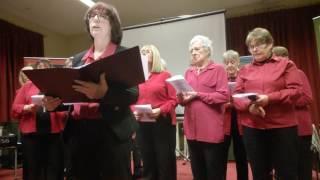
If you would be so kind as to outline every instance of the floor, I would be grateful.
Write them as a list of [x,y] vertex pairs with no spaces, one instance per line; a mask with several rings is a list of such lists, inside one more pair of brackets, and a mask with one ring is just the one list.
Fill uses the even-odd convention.
[[[178,180],[192,180],[192,175],[190,166],[190,162],[182,160],[178,160],[177,163]],[[10,169],[0,169],[0,180],[15,180],[14,175],[14,170]],[[235,166],[233,162],[229,162],[231,163],[228,163],[228,173],[227,180],[236,180],[235,167]],[[21,168],[17,170],[17,176],[16,180],[22,180],[22,170]]]
[[[178,180],[192,180],[192,175],[190,166],[190,162],[182,160],[178,160],[177,163]],[[0,180],[17,180],[22,180],[22,170],[21,168],[17,170],[17,178],[15,179],[14,176],[14,170],[10,169],[0,169]],[[229,162],[228,165],[227,176],[227,180],[237,180],[236,177],[235,163],[233,162]],[[313,174],[313,180],[317,180],[315,171]],[[252,176],[248,179],[252,180]]]

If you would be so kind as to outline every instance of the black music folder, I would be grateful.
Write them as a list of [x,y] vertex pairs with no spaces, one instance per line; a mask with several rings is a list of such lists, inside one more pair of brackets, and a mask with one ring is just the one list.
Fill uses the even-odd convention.
[[72,85],[75,84],[73,80],[79,80],[97,82],[99,81],[101,73],[105,72],[107,81],[109,86],[117,85],[125,88],[129,88],[137,85],[145,81],[144,74],[139,47],[137,46],[117,53],[108,57],[77,68],[57,68],[43,69],[27,70],[23,71],[28,77],[39,89],[43,93],[48,96],[59,97],[65,103],[84,102],[97,101],[88,99],[86,96],[73,90]]

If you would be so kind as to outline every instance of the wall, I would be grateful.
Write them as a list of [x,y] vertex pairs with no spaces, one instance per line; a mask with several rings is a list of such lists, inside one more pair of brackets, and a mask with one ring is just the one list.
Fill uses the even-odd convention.
[[77,35],[73,36],[65,36],[61,34],[53,32],[40,26],[36,24],[34,24],[24,19],[19,18],[15,16],[9,12],[4,9],[1,9],[0,18],[1,19],[6,21],[17,26],[42,34],[44,37],[44,52],[45,56],[50,57],[68,57],[84,49],[88,48],[89,44],[90,44],[90,40],[86,34]]

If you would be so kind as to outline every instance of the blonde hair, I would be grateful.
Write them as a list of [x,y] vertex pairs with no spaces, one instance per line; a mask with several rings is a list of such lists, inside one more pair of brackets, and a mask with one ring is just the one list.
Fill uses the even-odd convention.
[[152,55],[152,66],[150,72],[154,72],[158,73],[164,71],[165,69],[165,68],[161,60],[161,58],[159,50],[153,45],[144,45],[141,49],[141,51],[149,50]]
[[286,47],[280,46],[276,46],[274,47],[273,47],[272,51],[273,55],[278,56],[284,57],[288,57],[289,56],[288,49]]
[[248,34],[246,38],[246,44],[249,48],[251,42],[254,42],[260,44],[273,44],[274,41],[272,36],[270,32],[267,29],[258,27],[256,28],[255,28],[251,31]]
[[19,82],[21,86],[25,84],[29,79],[27,77],[23,72],[23,70],[32,70],[33,68],[33,67],[29,65],[27,66],[26,66],[22,68],[21,69],[19,72]]
[[240,59],[239,54],[237,51],[231,50],[229,50],[223,53],[223,57],[224,61],[227,60],[231,59],[237,61],[237,63],[240,63]]

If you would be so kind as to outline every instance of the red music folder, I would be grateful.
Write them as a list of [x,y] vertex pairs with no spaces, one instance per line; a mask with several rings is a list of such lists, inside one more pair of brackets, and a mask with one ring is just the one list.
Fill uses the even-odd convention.
[[139,47],[137,46],[117,53],[108,57],[77,68],[57,68],[43,69],[27,70],[23,71],[34,84],[38,87],[40,91],[46,95],[61,98],[64,103],[85,102],[98,101],[88,99],[86,96],[73,90],[72,85],[74,84],[74,80],[78,80],[98,82],[101,73],[105,72],[107,81],[109,86],[117,85],[125,88],[129,88],[137,85],[145,81],[144,74]]

